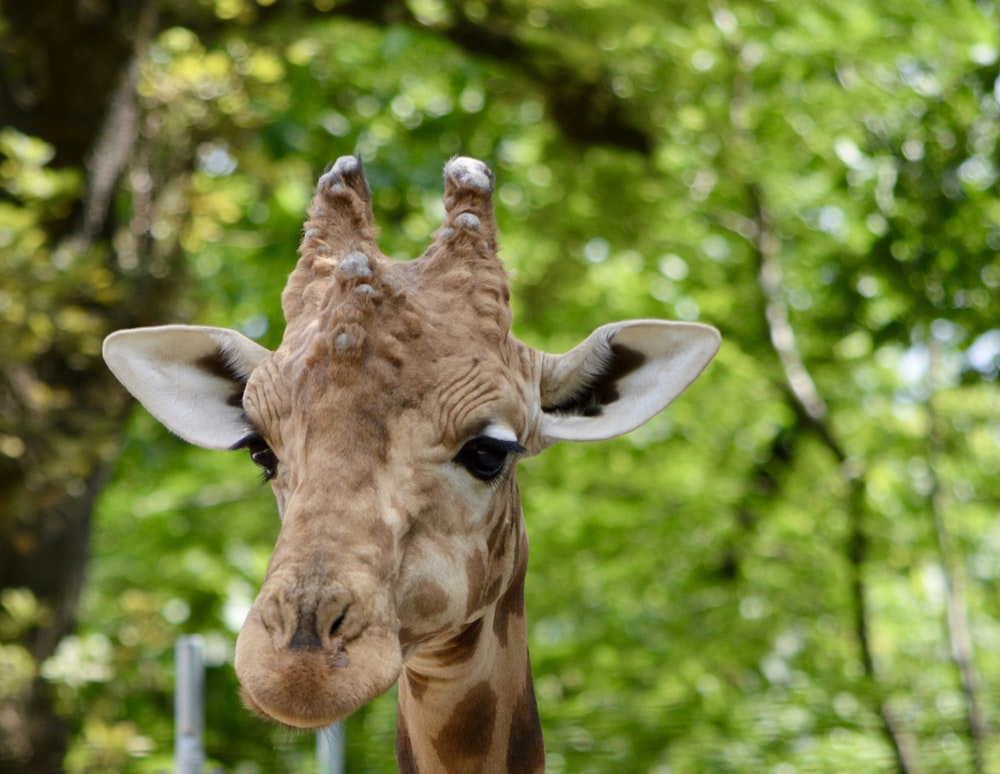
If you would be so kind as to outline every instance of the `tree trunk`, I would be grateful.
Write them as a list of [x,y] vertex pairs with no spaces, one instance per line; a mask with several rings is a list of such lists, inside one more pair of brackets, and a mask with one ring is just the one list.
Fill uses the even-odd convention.
[[[0,355],[0,591],[29,591],[45,611],[18,631],[14,643],[29,651],[37,669],[72,629],[85,572],[93,506],[115,452],[129,403],[99,358],[99,339],[112,327],[136,323],[162,309],[169,295],[135,274],[127,276],[118,270],[110,240],[116,226],[110,199],[136,136],[133,60],[150,32],[155,0],[114,0],[97,6],[75,0],[0,0],[0,14],[6,24],[0,44],[0,125],[49,142],[55,151],[48,168],[86,170],[87,187],[69,208],[46,210],[39,223],[45,237],[42,249],[18,266],[24,286],[10,289],[21,293],[28,313],[2,324],[14,323]],[[0,698],[0,769],[12,772],[60,772],[70,730],[54,711],[50,686],[37,674],[20,692]],[[113,293],[105,283],[76,282],[86,269],[110,272]],[[38,204],[9,189],[0,191],[0,200],[27,209]],[[65,325],[58,313],[72,309],[82,326]],[[115,302],[124,295],[129,304]]]

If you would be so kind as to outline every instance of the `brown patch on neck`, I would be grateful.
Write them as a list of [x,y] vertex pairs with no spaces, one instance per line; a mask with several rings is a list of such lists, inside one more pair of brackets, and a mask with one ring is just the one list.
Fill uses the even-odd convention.
[[493,624],[494,633],[501,648],[507,647],[510,620],[514,617],[523,618],[525,606],[524,591],[524,585],[527,568],[527,552],[526,539],[523,535],[518,545],[519,549],[514,577],[510,586],[498,600],[496,605]]
[[526,675],[524,690],[513,710],[506,762],[508,772],[534,772],[543,771],[545,763],[544,744],[530,670]]
[[405,718],[402,713],[397,713],[397,724],[396,753],[397,763],[400,774],[419,774]]
[[483,628],[483,618],[478,618],[467,626],[457,635],[448,642],[446,646],[436,652],[435,657],[442,666],[449,666],[464,663],[472,658],[476,651]]
[[[520,506],[520,495],[517,483],[516,476],[510,476],[506,484],[507,490],[504,499],[505,503],[503,513],[496,520],[487,538],[488,562],[497,562],[513,543],[514,556],[513,561],[516,568],[519,558],[519,552],[521,548],[520,537],[524,532]],[[489,601],[495,600],[495,593],[488,596]]]
[[467,618],[483,606],[483,592],[485,584],[487,569],[485,558],[482,553],[478,551],[470,554],[466,562],[466,569],[468,596],[466,614]]
[[483,758],[490,750],[495,729],[497,714],[497,696],[488,681],[483,681],[470,690],[462,700],[456,704],[448,721],[433,740],[433,745],[441,761],[447,765],[453,761],[459,761],[464,765],[468,765],[472,759]]
[[414,700],[419,702],[428,688],[429,680],[426,676],[420,674],[406,669],[404,673],[408,688]]
[[430,619],[447,610],[449,602],[448,592],[440,585],[433,582],[428,582],[420,587],[415,593],[412,600],[413,609],[417,616],[424,620]]

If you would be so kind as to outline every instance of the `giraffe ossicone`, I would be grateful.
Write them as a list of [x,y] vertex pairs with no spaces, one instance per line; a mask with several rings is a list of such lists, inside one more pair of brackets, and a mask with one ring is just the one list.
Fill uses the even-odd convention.
[[106,338],[103,357],[122,383],[154,416],[182,439],[210,449],[247,449],[274,489],[282,524],[263,584],[236,642],[235,665],[247,706],[266,718],[294,727],[321,727],[343,718],[399,682],[397,757],[402,772],[543,772],[544,754],[530,671],[523,592],[527,561],[527,539],[515,475],[516,462],[560,440],[599,440],[632,431],[667,406],[701,373],[719,348],[719,332],[705,324],[636,320],[603,325],[565,355],[542,353],[512,336],[507,276],[497,256],[497,234],[492,205],[493,173],[480,161],[456,157],[445,166],[445,218],[430,247],[415,261],[392,261],[377,249],[369,186],[358,157],[342,157],[320,178],[305,226],[299,259],[281,297],[287,325],[280,345],[273,353],[231,329],[175,325],[119,331]]

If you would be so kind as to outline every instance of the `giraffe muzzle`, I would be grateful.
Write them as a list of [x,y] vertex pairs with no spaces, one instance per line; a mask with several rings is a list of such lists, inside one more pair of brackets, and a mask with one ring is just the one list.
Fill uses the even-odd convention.
[[398,678],[402,665],[398,625],[378,598],[364,598],[337,585],[307,593],[300,588],[267,582],[251,610],[236,643],[235,666],[246,706],[267,719],[298,728],[321,727],[342,719],[370,700],[389,689]]

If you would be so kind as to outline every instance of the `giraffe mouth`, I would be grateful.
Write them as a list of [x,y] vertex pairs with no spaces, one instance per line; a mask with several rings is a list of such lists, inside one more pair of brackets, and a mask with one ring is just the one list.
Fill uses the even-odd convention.
[[290,643],[276,644],[259,616],[251,612],[237,640],[234,666],[240,683],[242,699],[247,708],[264,719],[298,729],[309,729],[323,727],[344,719],[365,704],[392,687],[402,670],[402,657],[398,634],[392,627],[368,626],[350,641],[340,638],[328,646],[304,648]]

